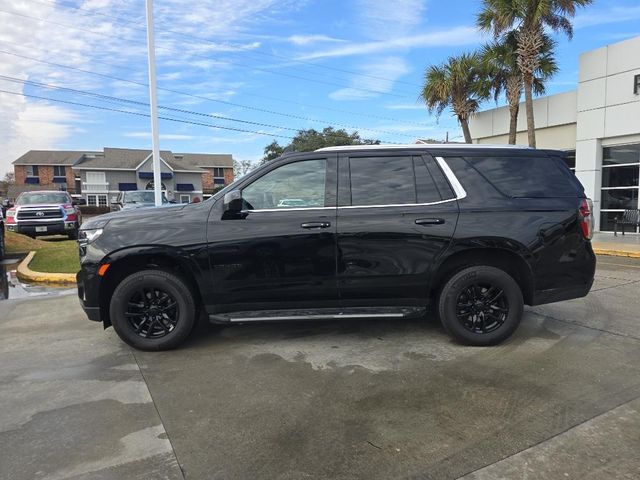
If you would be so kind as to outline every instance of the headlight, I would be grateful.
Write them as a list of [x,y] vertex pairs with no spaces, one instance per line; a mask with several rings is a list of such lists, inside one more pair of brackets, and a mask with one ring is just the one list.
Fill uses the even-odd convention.
[[103,228],[98,229],[80,230],[78,234],[78,241],[85,244],[90,243],[95,240],[103,233]]

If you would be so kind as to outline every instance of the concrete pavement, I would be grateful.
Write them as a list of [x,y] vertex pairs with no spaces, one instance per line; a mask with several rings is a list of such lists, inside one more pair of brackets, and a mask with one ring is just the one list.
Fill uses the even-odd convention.
[[130,350],[109,330],[85,320],[74,296],[3,301],[0,307],[0,478],[110,478],[339,479],[558,478],[640,478],[640,434],[638,414],[640,394],[640,336],[637,317],[640,261],[601,256],[594,291],[585,299],[527,309],[521,328],[510,341],[496,348],[469,348],[453,344],[435,321],[355,321],[213,327],[202,324],[184,348],[172,352],[144,353]]

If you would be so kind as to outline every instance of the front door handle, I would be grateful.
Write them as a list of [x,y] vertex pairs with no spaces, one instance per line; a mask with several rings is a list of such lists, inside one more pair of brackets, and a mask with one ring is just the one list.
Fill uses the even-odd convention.
[[420,225],[441,225],[445,223],[445,219],[441,218],[420,218],[422,219],[417,219],[415,220],[415,224]]
[[301,227],[307,229],[327,228],[331,226],[331,222],[306,222],[308,223],[303,223],[302,222]]

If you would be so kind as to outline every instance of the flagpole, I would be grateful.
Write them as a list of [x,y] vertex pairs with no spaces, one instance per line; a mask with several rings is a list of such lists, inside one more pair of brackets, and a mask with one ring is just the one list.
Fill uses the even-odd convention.
[[146,0],[147,39],[148,49],[148,67],[149,85],[150,107],[151,123],[152,145],[153,167],[154,197],[156,207],[162,205],[162,192],[161,169],[159,150],[159,136],[158,129],[156,75],[154,35],[153,8],[153,0]]

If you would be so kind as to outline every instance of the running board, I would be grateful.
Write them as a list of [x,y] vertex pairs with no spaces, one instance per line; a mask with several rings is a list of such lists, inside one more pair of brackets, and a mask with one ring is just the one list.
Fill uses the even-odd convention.
[[335,309],[319,309],[311,310],[307,309],[293,310],[273,310],[234,312],[219,314],[209,314],[209,320],[214,323],[232,323],[282,321],[338,320],[366,318],[376,319],[383,318],[406,318],[424,315],[426,311],[426,307],[357,307],[359,308]]

